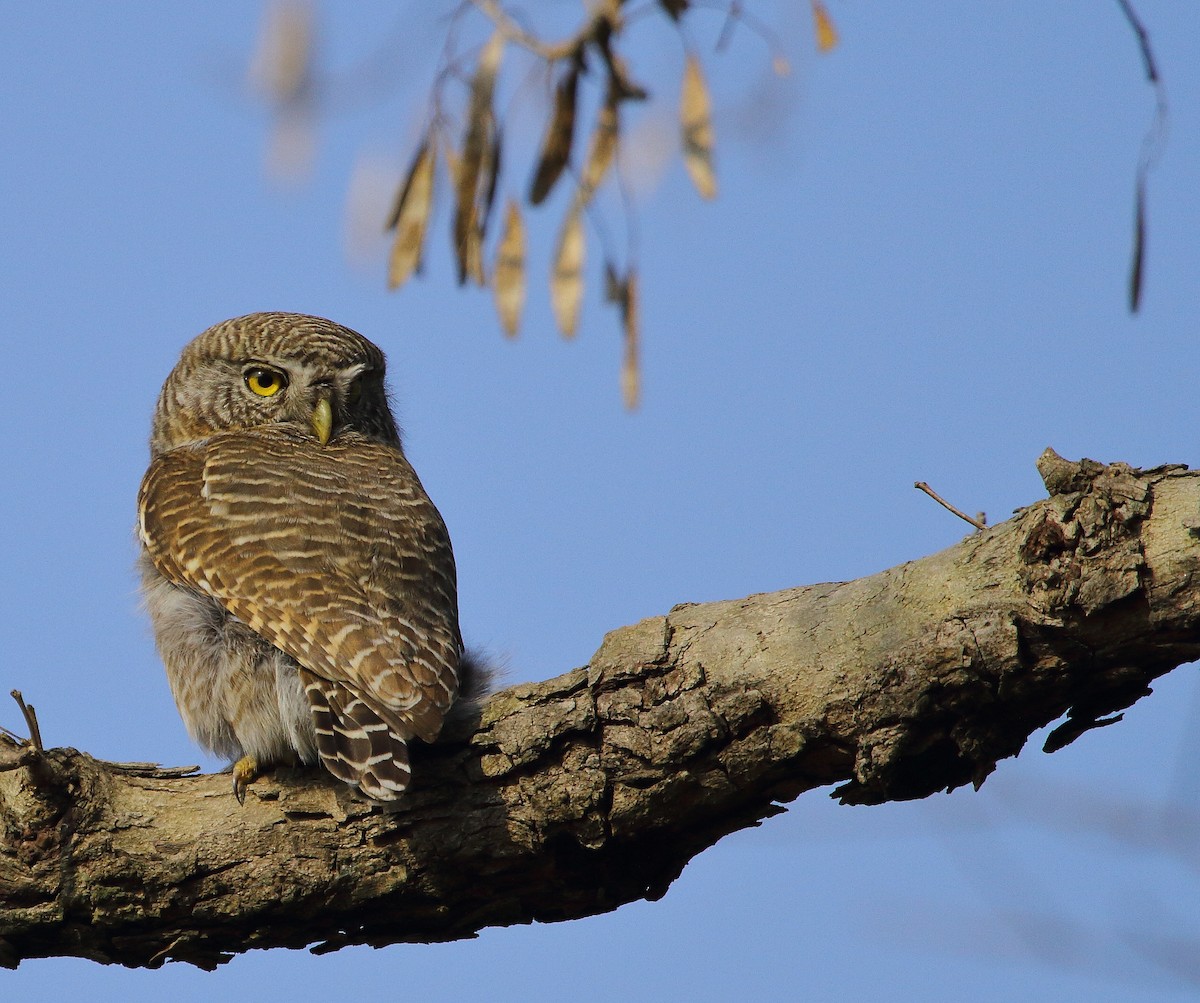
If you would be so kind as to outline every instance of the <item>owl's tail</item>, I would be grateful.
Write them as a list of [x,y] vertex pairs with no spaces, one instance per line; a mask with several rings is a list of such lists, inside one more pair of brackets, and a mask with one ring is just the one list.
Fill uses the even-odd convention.
[[330,682],[302,668],[300,674],[315,725],[318,751],[322,764],[333,776],[360,789],[367,797],[380,801],[394,801],[408,786],[411,779],[407,737],[397,722],[388,720],[380,709],[346,687]]
[[[335,777],[361,790],[364,795],[376,801],[394,801],[410,786],[411,772],[407,740],[412,736],[394,717],[376,703],[342,685],[329,681],[301,667],[299,671],[315,726],[318,753],[323,766]],[[476,649],[464,653],[459,665],[459,696],[446,717],[440,738],[466,738],[478,725],[481,702],[491,690],[498,673],[495,663]]]

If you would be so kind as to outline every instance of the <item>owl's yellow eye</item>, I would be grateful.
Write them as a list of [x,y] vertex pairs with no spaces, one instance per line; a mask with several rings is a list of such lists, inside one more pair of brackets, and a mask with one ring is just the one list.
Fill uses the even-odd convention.
[[244,377],[247,387],[258,396],[270,397],[275,395],[286,386],[286,377],[279,372],[262,368],[254,368],[246,371]]

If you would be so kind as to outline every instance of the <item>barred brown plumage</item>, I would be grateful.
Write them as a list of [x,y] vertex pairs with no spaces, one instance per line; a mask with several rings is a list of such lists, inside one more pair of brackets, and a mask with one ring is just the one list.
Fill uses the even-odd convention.
[[277,312],[237,318],[209,329],[187,346],[160,394],[151,440],[151,461],[138,496],[144,596],[177,705],[195,741],[235,761],[234,782],[239,799],[260,769],[279,764],[320,762],[335,776],[379,800],[394,800],[409,784],[408,740],[434,741],[460,689],[462,660],[454,560],[446,527],[404,455],[384,389],[384,356],[369,340],[328,320]]

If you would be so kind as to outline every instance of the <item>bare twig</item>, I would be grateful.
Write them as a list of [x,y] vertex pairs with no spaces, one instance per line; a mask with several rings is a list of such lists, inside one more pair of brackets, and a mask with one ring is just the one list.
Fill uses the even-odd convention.
[[1118,3],[1137,38],[1143,59],[1148,80],[1154,83],[1160,82],[1156,63],[1150,43],[1148,33],[1129,0],[1118,0]]
[[174,939],[171,943],[151,956],[147,962],[145,967],[153,969],[160,967],[170,956],[172,952],[177,947],[186,940],[186,935],[180,935]]
[[717,52],[725,52],[732,37],[733,29],[738,19],[743,13],[741,4],[738,0],[734,0],[730,4],[720,33],[714,47]]
[[619,32],[621,24],[619,0],[606,0],[596,5],[590,16],[573,35],[558,42],[548,43],[520,26],[497,0],[471,0],[475,7],[493,22],[497,30],[505,40],[526,49],[548,62],[554,62],[575,56],[587,42],[609,32]]
[[[771,56],[773,68],[778,75],[785,76],[790,72],[790,63],[786,55],[786,47],[778,33],[774,31],[762,20],[757,17],[738,0],[692,0],[691,7],[723,12],[725,16],[720,33],[714,46],[714,51],[724,53],[732,42],[734,30],[739,26],[747,29],[765,44]],[[631,13],[626,19],[627,23],[634,21],[635,13]]]
[[26,704],[20,691],[15,689],[11,691],[11,695],[19,706],[29,730],[29,743],[33,749],[39,752],[45,751],[43,745],[35,709],[32,705]]
[[1131,256],[1129,290],[1129,310],[1134,313],[1139,310],[1142,296],[1147,229],[1147,176],[1158,161],[1165,142],[1168,114],[1166,92],[1159,73],[1147,30],[1129,0],[1116,0],[1136,37],[1144,64],[1145,74],[1155,91],[1155,111],[1143,143],[1135,178],[1135,214],[1133,247]]
[[932,490],[926,482],[920,481],[914,483],[915,488],[922,491],[949,511],[981,531],[987,528],[986,523],[983,519],[969,516],[945,500]]

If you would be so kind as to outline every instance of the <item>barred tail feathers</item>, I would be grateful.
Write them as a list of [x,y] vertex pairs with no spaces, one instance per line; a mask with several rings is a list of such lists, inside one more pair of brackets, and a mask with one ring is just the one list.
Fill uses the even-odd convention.
[[389,722],[360,696],[347,688],[331,682],[301,668],[300,674],[315,726],[318,751],[322,764],[335,777],[359,788],[367,797],[382,801],[393,801],[409,786],[411,775],[406,737],[394,721]]

